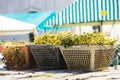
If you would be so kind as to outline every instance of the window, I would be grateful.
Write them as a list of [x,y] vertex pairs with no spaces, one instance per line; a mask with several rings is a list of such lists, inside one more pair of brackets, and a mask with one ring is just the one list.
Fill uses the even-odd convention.
[[94,33],[102,31],[100,29],[100,25],[95,26],[91,27],[93,28],[93,31]]

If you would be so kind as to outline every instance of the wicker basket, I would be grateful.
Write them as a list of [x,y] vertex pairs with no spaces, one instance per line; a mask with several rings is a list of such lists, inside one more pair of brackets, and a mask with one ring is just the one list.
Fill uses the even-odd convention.
[[27,45],[29,46],[32,53],[34,57],[37,64],[38,68],[42,70],[51,69],[56,69],[63,68],[67,67],[64,60],[62,56],[62,54],[60,54],[60,52],[59,48],[55,47],[54,47],[51,45]]
[[67,65],[68,69],[73,70],[81,70],[92,71],[96,71],[108,69],[109,65],[113,55],[113,47],[109,45],[104,46],[100,45],[88,45],[90,46],[86,45],[82,45],[78,46],[74,46],[65,48],[62,46],[60,46],[60,49]]

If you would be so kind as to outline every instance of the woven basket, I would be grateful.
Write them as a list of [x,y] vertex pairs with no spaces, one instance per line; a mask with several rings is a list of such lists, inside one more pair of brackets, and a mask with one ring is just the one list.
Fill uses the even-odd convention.
[[90,46],[86,45],[82,45],[78,46],[74,46],[65,48],[62,46],[60,46],[60,49],[67,65],[68,69],[73,70],[79,70],[94,71],[98,71],[108,69],[109,65],[113,55],[113,51],[114,51],[112,46],[108,45],[104,46],[100,45],[88,45]]
[[27,45],[29,46],[32,53],[34,57],[37,64],[38,68],[42,70],[53,69],[65,68],[66,66],[65,61],[63,59],[62,55],[59,50],[59,48],[55,47],[54,47],[51,45],[43,45],[37,44],[39,45]]

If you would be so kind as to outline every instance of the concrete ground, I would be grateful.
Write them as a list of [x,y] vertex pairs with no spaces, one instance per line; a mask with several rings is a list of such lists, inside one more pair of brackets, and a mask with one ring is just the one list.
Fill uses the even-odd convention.
[[5,70],[7,69],[2,67],[4,67],[4,65],[1,60],[2,60],[2,55],[0,55],[0,80],[120,80],[120,65],[117,66],[117,69],[114,68],[116,67],[109,67],[109,69],[107,70],[96,72],[87,72],[79,71],[63,70],[51,70],[41,71],[38,69],[34,69],[21,71],[11,70]]
[[85,72],[79,71],[63,70],[51,70],[41,71],[38,69],[34,69],[21,71],[11,70],[7,70],[4,68],[3,67],[0,71],[0,80],[120,80],[120,66],[117,66],[117,69],[113,68],[115,67],[110,67],[108,70],[96,72]]

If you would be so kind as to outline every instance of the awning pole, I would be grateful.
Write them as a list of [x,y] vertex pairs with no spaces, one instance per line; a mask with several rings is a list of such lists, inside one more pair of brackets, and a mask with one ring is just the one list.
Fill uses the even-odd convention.
[[103,21],[101,21],[100,30],[101,33],[102,31],[102,29]]
[[44,33],[46,33],[46,27],[44,27]]
[[57,34],[58,28],[60,26],[56,26],[56,29],[55,31]]

